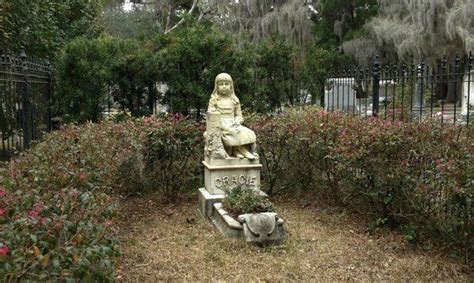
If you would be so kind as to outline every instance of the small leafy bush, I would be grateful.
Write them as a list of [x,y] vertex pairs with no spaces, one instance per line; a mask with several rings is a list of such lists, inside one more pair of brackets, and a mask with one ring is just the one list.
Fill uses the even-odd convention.
[[239,186],[234,188],[228,189],[226,191],[226,196],[222,203],[225,210],[231,215],[235,217],[242,214],[251,213],[272,212],[276,211],[273,205],[268,199],[265,195],[259,194],[256,190],[249,188],[241,187]]

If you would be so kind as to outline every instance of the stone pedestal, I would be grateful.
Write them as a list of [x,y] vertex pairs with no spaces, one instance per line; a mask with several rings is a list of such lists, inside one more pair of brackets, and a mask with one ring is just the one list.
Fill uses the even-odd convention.
[[205,189],[211,194],[224,194],[226,189],[231,189],[239,186],[242,187],[251,188],[256,190],[260,190],[260,171],[262,167],[258,160],[253,160],[233,158],[230,158],[225,160],[214,160],[213,162],[203,161],[203,163],[205,170]]
[[214,159],[206,158],[203,162],[205,170],[205,187],[199,189],[198,197],[199,199],[199,209],[204,216],[209,217],[213,214],[213,204],[221,202],[225,195],[225,189],[231,189],[239,186],[254,189],[262,193],[260,190],[260,171],[262,167],[258,160],[259,159],[253,160],[234,158],[220,159]]

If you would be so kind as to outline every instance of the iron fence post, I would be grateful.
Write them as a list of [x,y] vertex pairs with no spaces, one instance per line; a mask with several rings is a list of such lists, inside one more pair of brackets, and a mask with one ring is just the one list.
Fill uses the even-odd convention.
[[419,69],[420,87],[420,98],[419,96],[420,102],[419,115],[419,120],[422,121],[423,119],[423,109],[424,103],[423,105],[424,95],[424,86],[425,88],[424,82],[425,60],[426,59],[422,58],[421,63]]
[[48,60],[46,65],[48,69],[48,80],[46,96],[47,102],[47,113],[46,118],[47,130],[48,132],[52,131],[52,106],[51,104],[53,87],[52,78],[52,71],[51,62]]
[[373,75],[373,96],[372,115],[377,118],[379,111],[379,99],[380,79],[380,64],[378,55],[376,55],[373,64],[373,72],[372,77]]
[[468,79],[467,86],[468,84],[467,93],[467,115],[466,120],[467,126],[469,126],[470,114],[470,100],[471,94],[470,96],[471,88],[470,90],[471,82],[471,76],[472,68],[473,56],[472,52],[469,52],[468,65]]
[[458,98],[457,100],[458,92],[458,82],[460,75],[460,59],[458,55],[458,54],[455,55],[454,70],[454,112],[453,123],[456,124],[457,116],[457,108]]
[[23,148],[29,148],[31,143],[31,133],[29,121],[30,121],[29,112],[30,114],[30,108],[28,94],[28,73],[27,56],[23,48],[20,54],[20,56],[22,63],[23,82],[22,101],[22,115],[23,137]]
[[320,106],[324,109],[326,109],[326,103],[325,99],[326,85],[328,85],[328,75],[324,80],[323,86],[321,87],[320,85],[318,90],[320,93],[319,92],[320,99]]

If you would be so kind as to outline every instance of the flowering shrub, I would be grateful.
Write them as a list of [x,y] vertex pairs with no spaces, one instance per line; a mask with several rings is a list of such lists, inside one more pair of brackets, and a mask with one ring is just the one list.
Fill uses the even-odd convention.
[[177,194],[187,192],[194,192],[201,184],[202,169],[200,165],[203,158],[204,141],[203,140],[204,125],[196,123],[180,115],[172,115],[161,119],[151,118],[146,118],[141,121],[140,141],[143,144],[137,153],[141,156],[142,163],[142,179],[146,190],[160,190],[164,196],[170,199],[175,198]]
[[130,154],[130,142],[134,128],[132,123],[115,124],[108,122],[100,124],[87,124],[79,127],[72,125],[48,134],[45,139],[23,155],[12,161],[0,171],[0,278],[8,280],[30,280],[34,281],[80,279],[91,281],[98,280],[109,280],[113,278],[113,259],[118,253],[118,249],[113,222],[116,202],[112,193],[118,185],[115,183],[118,165]]
[[[474,193],[474,145],[462,128],[429,121],[422,123],[404,123],[372,118],[362,119],[339,113],[329,113],[313,108],[304,110],[293,109],[282,115],[274,117],[252,117],[250,127],[256,130],[260,149],[260,154],[264,168],[263,175],[269,194],[279,192],[294,195],[299,191],[313,191],[322,197],[326,197],[348,206],[373,213],[378,223],[390,224],[408,231],[409,240],[420,240],[424,234],[438,235],[464,249],[466,255],[472,245],[471,201]],[[287,176],[298,176],[291,179]]]

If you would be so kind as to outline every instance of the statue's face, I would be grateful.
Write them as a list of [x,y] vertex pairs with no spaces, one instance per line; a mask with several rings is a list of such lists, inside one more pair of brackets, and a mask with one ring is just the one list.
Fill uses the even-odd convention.
[[229,95],[231,93],[231,89],[232,85],[230,81],[226,81],[222,80],[224,81],[219,81],[217,84],[219,94],[225,95]]

